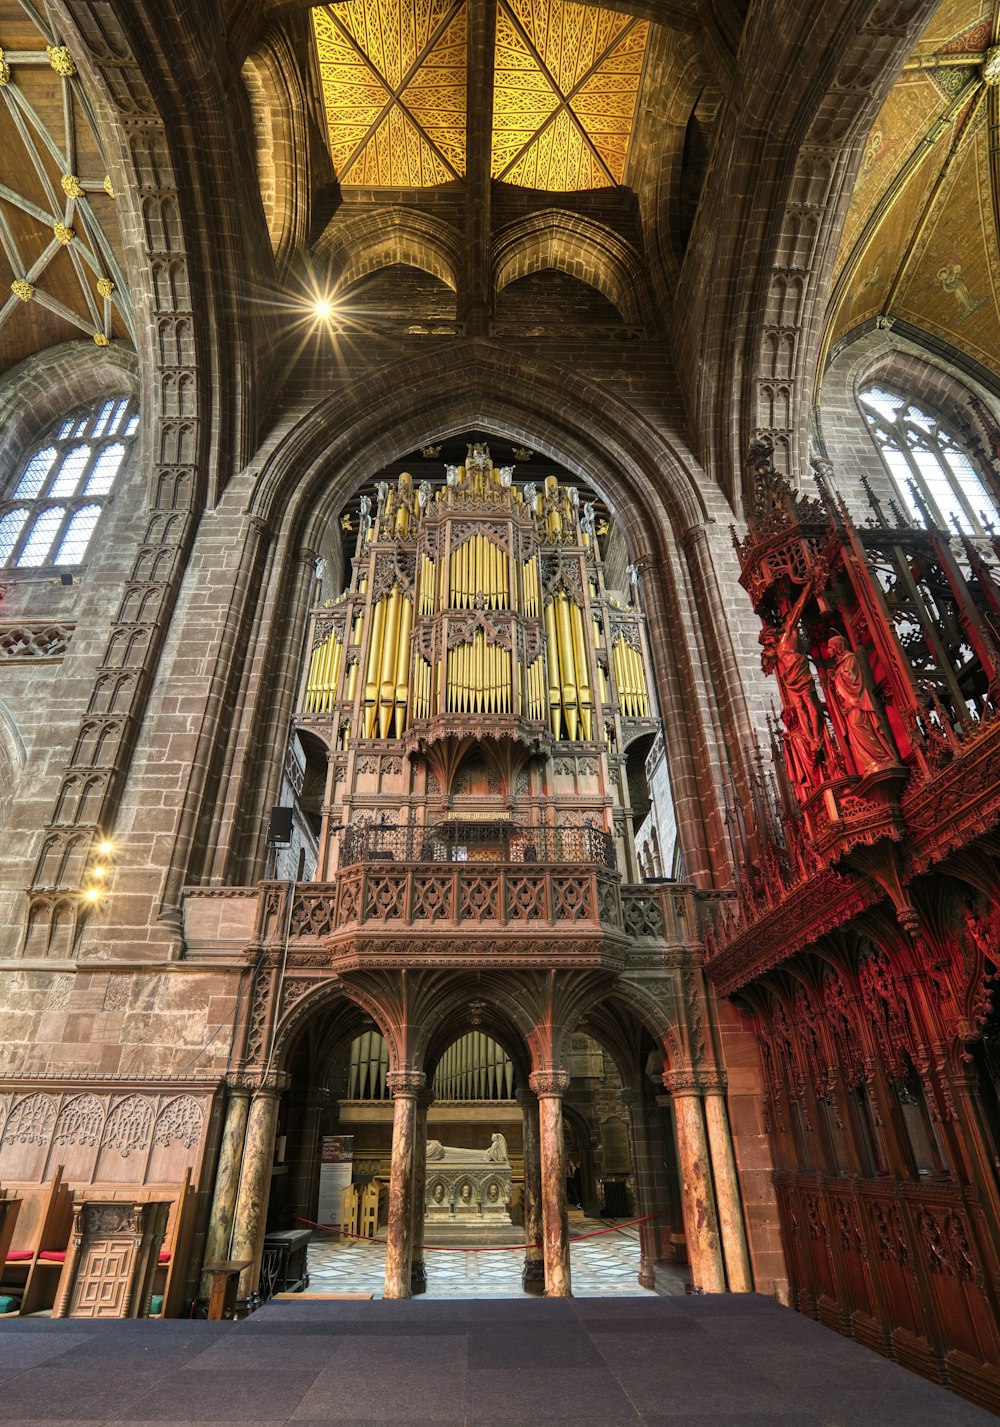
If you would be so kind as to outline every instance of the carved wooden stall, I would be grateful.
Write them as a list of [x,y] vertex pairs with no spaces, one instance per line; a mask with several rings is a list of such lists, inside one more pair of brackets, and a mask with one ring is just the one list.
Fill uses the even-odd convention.
[[208,1142],[215,1087],[200,1083],[147,1085],[141,1093],[81,1084],[46,1091],[13,1082],[11,1091],[0,1098],[0,1187],[22,1202],[0,1281],[0,1291],[15,1301],[14,1311],[24,1314],[54,1309],[70,1249],[75,1203],[164,1204],[165,1217],[152,1270],[150,1294],[158,1303],[155,1311],[169,1317],[186,1312],[199,1203],[197,1185]]
[[743,582],[761,619],[764,669],[775,676],[782,712],[771,728],[774,780],[761,774],[749,809],[740,885],[709,936],[707,968],[718,989],[737,998],[760,1040],[782,1225],[795,1304],[804,1311],[995,1409],[1000,1408],[1000,1113],[996,983],[1000,926],[1000,541],[950,537],[926,519],[926,530],[893,525],[876,504],[868,524],[859,529],[821,481],[819,501],[797,496],[773,473],[766,445],[755,450],[756,506],[740,551]]

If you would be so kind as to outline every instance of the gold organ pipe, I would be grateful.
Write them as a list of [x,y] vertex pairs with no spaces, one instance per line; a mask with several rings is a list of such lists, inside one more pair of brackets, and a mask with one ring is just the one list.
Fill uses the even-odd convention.
[[376,603],[373,616],[366,673],[364,701],[365,705],[364,736],[368,738],[373,737],[376,718],[379,691],[378,684],[387,599],[384,597]]
[[356,695],[358,676],[358,664],[356,660],[351,663],[348,670],[347,698],[353,703]]
[[395,671],[398,642],[401,595],[398,585],[393,587],[388,603],[383,639],[380,679],[379,712],[378,716],[379,738],[386,739],[389,734],[395,697]]
[[563,708],[569,739],[576,742],[578,734],[578,692],[576,684],[574,651],[568,599],[564,591],[559,591],[556,600],[556,619],[558,634]]
[[404,596],[401,601],[398,643],[396,657],[395,682],[395,709],[394,732],[397,739],[402,737],[406,726],[407,699],[408,691],[410,655],[410,636],[413,608],[412,602]]
[[556,740],[560,737],[562,718],[562,708],[560,692],[560,670],[559,649],[556,631],[556,621],[554,600],[545,606],[545,622],[547,641],[548,693],[551,731]]
[[498,549],[498,557],[500,576],[500,583],[502,599],[502,608],[511,608],[510,567],[508,557],[504,551]]
[[583,739],[590,741],[592,735],[592,698],[582,612],[574,601],[570,607],[574,652],[574,659]]

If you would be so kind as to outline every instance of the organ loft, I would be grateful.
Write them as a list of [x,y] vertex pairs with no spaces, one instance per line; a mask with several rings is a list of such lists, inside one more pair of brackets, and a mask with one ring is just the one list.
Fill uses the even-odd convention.
[[624,753],[635,740],[656,730],[656,706],[648,680],[647,632],[631,579],[626,590],[608,591],[600,546],[611,535],[598,536],[595,503],[552,474],[537,482],[517,483],[512,467],[495,468],[486,445],[477,442],[437,485],[401,473],[394,488],[380,482],[375,503],[362,496],[349,583],[343,595],[313,613],[310,655],[297,724],[322,738],[329,761],[315,880],[331,881],[357,850],[433,862],[463,853],[475,862],[512,854],[523,864],[582,854],[637,881],[638,874]]

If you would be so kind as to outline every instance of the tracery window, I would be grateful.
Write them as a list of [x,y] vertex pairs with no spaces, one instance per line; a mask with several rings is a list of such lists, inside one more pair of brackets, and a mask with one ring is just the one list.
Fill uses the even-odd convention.
[[0,514],[0,565],[10,568],[73,567],[84,563],[105,504],[128,457],[138,425],[138,408],[134,399],[125,395],[106,399],[102,404],[81,409],[55,423],[26,457]]
[[996,520],[996,502],[959,439],[936,415],[903,395],[881,386],[871,386],[859,393],[859,403],[870,432],[889,475],[902,510],[923,524],[913,486],[939,528],[950,531],[957,525],[967,535],[984,536],[986,524]]

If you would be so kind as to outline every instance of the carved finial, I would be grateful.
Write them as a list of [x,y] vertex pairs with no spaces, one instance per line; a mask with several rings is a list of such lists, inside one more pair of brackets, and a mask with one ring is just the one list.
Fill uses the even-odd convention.
[[873,512],[880,526],[886,527],[888,523],[882,507],[866,472],[861,472],[860,481],[869,506]]

